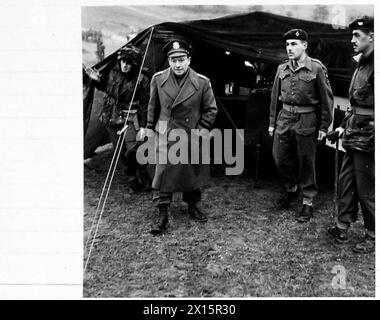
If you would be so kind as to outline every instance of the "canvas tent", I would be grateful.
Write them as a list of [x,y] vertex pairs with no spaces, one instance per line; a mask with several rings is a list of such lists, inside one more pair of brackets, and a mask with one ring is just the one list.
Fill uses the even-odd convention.
[[[281,37],[284,32],[292,28],[301,28],[309,32],[309,55],[322,61],[328,68],[329,77],[335,95],[346,96],[351,76],[354,68],[351,56],[350,33],[347,28],[335,27],[331,25],[286,17],[263,12],[253,12],[246,14],[235,15],[209,20],[186,21],[178,23],[168,22],[155,25],[149,48],[147,44],[151,28],[146,29],[129,42],[140,48],[143,52],[147,51],[144,67],[150,75],[167,67],[167,60],[162,51],[164,44],[172,38],[184,38],[194,47],[191,66],[197,71],[209,77],[220,108],[217,123],[218,127],[237,128],[245,128],[249,136],[255,140],[265,144],[269,102],[270,89],[277,66],[286,59],[286,52]],[[89,157],[98,146],[106,142],[105,130],[97,120],[102,101],[101,95],[94,90],[91,80],[84,76],[84,102],[85,158]],[[94,66],[104,74],[116,61],[116,51]]]

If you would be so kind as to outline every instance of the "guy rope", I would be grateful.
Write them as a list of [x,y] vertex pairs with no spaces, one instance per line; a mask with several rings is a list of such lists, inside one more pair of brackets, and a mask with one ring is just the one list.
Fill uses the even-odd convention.
[[130,112],[135,96],[139,82],[140,77],[142,72],[145,60],[149,47],[153,33],[155,27],[152,27],[150,33],[142,61],[137,79],[127,113],[124,123],[124,128],[118,132],[119,137],[114,151],[110,166],[108,170],[107,174],[96,210],[95,214],[93,218],[91,226],[85,246],[85,251],[92,238],[91,242],[86,260],[83,273],[85,273],[89,262],[96,238],[100,223],[108,196],[114,175],[121,152],[123,144],[125,139],[126,131],[129,116]]

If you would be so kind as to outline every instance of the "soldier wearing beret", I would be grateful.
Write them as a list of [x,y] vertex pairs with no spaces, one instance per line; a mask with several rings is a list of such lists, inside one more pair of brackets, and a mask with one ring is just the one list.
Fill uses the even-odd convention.
[[100,120],[105,126],[112,142],[115,148],[119,137],[117,133],[124,125],[125,119],[127,115],[134,89],[137,82],[137,88],[135,96],[128,118],[129,125],[126,132],[123,148],[121,152],[121,160],[126,169],[126,172],[129,177],[128,185],[133,192],[142,190],[150,187],[151,180],[147,171],[146,166],[139,165],[136,160],[136,149],[138,145],[136,138],[136,134],[141,128],[146,126],[147,108],[149,97],[149,81],[146,75],[142,74],[138,77],[139,70],[141,65],[142,56],[140,50],[133,46],[129,45],[124,47],[118,52],[117,63],[109,70],[101,75],[98,70],[90,68],[86,68],[86,72],[95,82],[96,88],[104,92],[104,105],[100,116]]
[[284,209],[297,197],[300,191],[303,198],[302,208],[297,217],[297,222],[306,222],[312,217],[313,207],[313,200],[317,193],[317,187],[315,173],[315,165],[316,143],[325,137],[329,126],[332,120],[333,96],[327,74],[327,69],[320,61],[309,57],[306,52],[308,44],[308,34],[302,29],[292,29],[285,33],[282,38],[286,43],[286,48],[289,60],[278,67],[271,95],[269,135],[274,136],[273,147],[273,154],[276,165],[285,187],[285,192],[278,201],[277,208]]
[[[162,144],[156,142],[157,159],[166,158],[168,151],[175,142],[167,138],[173,129],[184,129],[189,138],[183,142],[191,141],[191,129],[199,129],[200,134],[212,128],[217,112],[216,103],[209,79],[202,75],[197,73],[189,67],[191,60],[191,46],[182,40],[172,40],[166,44],[163,50],[168,58],[169,68],[157,73],[152,77],[151,84],[150,99],[148,107],[147,129],[155,131],[157,141],[167,141]],[[154,196],[153,201],[158,208],[158,212],[151,233],[160,234],[166,229],[168,221],[168,209],[174,192],[182,192],[184,202],[188,203],[188,213],[195,219],[202,222],[207,221],[207,217],[201,206],[201,187],[210,179],[209,166],[205,164],[191,164],[190,150],[187,163],[171,164],[169,158],[166,164],[156,161],[155,175],[153,181]],[[163,122],[166,127],[160,127]]]
[[361,253],[375,252],[375,200],[374,183],[375,179],[374,164],[374,138],[375,134],[374,113],[374,27],[373,18],[365,16],[352,22],[349,26],[352,33],[351,43],[355,54],[360,54],[357,66],[352,78],[349,90],[349,98],[351,106],[341,126],[336,129],[333,139],[338,136],[342,137],[342,146],[346,149],[339,177],[338,217],[336,225],[328,230],[329,234],[340,244],[348,241],[347,233],[351,223],[358,219],[359,203],[362,211],[366,234],[363,240],[353,248],[354,252]]

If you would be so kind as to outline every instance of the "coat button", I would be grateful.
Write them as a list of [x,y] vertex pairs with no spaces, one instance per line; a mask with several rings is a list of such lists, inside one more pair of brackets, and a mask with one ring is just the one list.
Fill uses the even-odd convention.
[[188,122],[189,122],[189,118],[186,118],[185,121]]

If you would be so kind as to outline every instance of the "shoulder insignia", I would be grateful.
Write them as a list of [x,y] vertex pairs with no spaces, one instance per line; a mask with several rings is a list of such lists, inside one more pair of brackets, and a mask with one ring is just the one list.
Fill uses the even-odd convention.
[[212,88],[210,79],[207,77],[201,74],[197,73],[197,74],[199,77],[200,78],[206,81],[209,87]]
[[326,78],[327,83],[329,83],[329,80],[327,68],[320,60],[313,58],[311,58],[312,61],[320,65],[324,74]]

